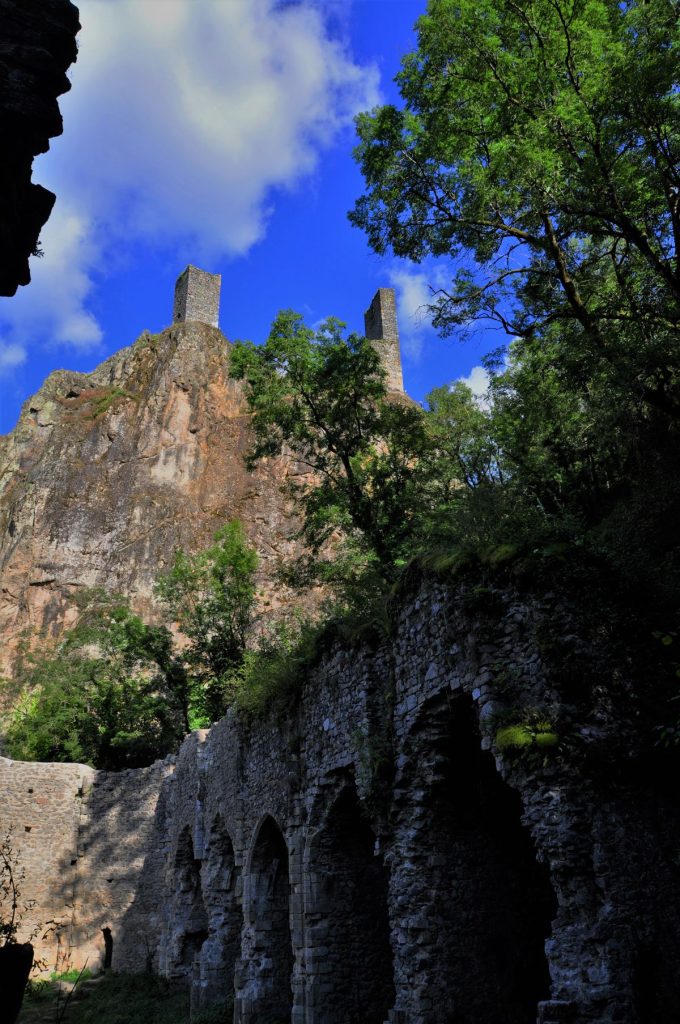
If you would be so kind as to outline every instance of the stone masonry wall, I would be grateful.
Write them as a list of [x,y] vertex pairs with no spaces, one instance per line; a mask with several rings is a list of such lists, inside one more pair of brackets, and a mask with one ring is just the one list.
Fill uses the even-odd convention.
[[173,312],[173,323],[189,321],[198,321],[217,328],[219,323],[219,308],[221,284],[221,275],[209,273],[193,266],[189,264],[176,281]]
[[[159,762],[147,769],[117,773],[98,772],[85,765],[24,763],[0,757],[0,826],[3,831],[12,826],[11,844],[26,878],[21,886],[23,899],[32,904],[23,915],[21,938],[33,937],[36,958],[44,960],[47,972],[68,967],[97,966],[104,960],[103,927],[114,929],[138,893],[141,870],[152,863],[151,848],[161,782],[172,769],[172,761]],[[144,894],[155,906],[162,896],[151,875],[144,883]]]
[[395,291],[390,288],[380,288],[375,294],[364,316],[366,338],[376,341],[376,349],[380,355],[387,375],[387,387],[391,393],[404,393]]
[[[136,773],[93,774],[78,798],[82,767],[2,764],[2,778],[28,870],[27,891],[41,886],[52,917],[75,915],[73,961],[103,959],[102,928],[112,931],[114,969],[139,970],[149,963],[163,975],[190,984],[194,1010],[235,994],[235,1024],[259,1024],[267,1018],[302,1024],[534,1024],[651,1024],[672,1019],[678,1005],[680,930],[677,860],[680,810],[674,793],[664,794],[643,769],[644,749],[635,728],[642,699],[625,663],[603,648],[561,598],[528,596],[514,588],[460,584],[454,589],[431,585],[405,602],[393,639],[376,647],[334,648],[305,682],[298,710],[250,726],[229,715],[209,731],[190,735],[175,758]],[[558,745],[501,751],[498,747],[499,727],[547,718]],[[54,794],[54,806],[35,809],[32,833],[23,833],[30,780]],[[61,893],[72,893],[70,867],[77,866],[78,886],[70,904]],[[48,847],[52,858],[41,867],[37,852]]]

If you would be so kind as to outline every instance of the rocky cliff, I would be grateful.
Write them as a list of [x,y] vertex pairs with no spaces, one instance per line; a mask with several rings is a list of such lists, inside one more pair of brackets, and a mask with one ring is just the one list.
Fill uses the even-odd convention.
[[278,560],[294,551],[295,524],[281,487],[297,469],[292,461],[273,460],[254,473],[246,472],[242,457],[249,444],[248,417],[240,385],[228,377],[229,343],[216,327],[187,321],[154,336],[144,333],[132,346],[117,353],[90,374],[56,371],[24,406],[16,430],[0,439],[0,628],[6,668],[21,636],[55,637],[75,618],[75,596],[82,588],[99,586],[128,595],[137,611],[153,616],[153,586],[156,576],[168,566],[176,546],[198,551],[207,544],[218,527],[234,516],[242,520],[261,557],[261,582],[265,590]]
[[71,88],[65,72],[77,57],[76,35],[80,28],[77,8],[67,0],[0,0],[0,135],[2,154],[0,165],[0,295],[14,295],[18,286],[30,282],[28,261],[38,244],[40,230],[50,215],[55,199],[54,193],[31,181],[33,157],[49,149],[49,139],[61,134],[63,125],[56,98]]

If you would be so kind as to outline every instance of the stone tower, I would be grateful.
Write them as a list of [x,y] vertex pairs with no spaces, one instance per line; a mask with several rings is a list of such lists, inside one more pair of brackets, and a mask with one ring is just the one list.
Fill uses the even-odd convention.
[[364,316],[366,338],[376,342],[375,348],[379,353],[387,374],[386,383],[389,392],[403,392],[403,380],[394,288],[379,288]]
[[173,323],[188,321],[197,321],[218,327],[221,274],[211,274],[189,264],[178,278],[175,286]]

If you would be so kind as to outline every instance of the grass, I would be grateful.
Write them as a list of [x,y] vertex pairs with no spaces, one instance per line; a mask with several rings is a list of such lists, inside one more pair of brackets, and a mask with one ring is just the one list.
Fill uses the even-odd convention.
[[533,725],[522,723],[506,726],[498,729],[496,733],[496,744],[499,750],[516,750],[533,747],[542,748],[555,747],[559,742],[559,736],[548,722]]
[[[149,974],[126,975],[107,972],[103,978],[79,983],[64,1018],[65,1024],[140,1024],[189,1024],[189,995],[186,989],[179,990],[171,988],[165,980]],[[33,1004],[38,1003],[44,1008],[50,998],[57,1004],[58,992],[56,984],[52,981],[32,986],[24,1001],[24,1009],[30,1012]],[[224,1024],[229,1017],[214,1018]],[[214,1024],[211,1020],[198,1024]],[[23,1009],[19,1024],[24,1016]],[[60,1001],[63,1007],[63,994]]]
[[50,981],[59,981],[74,982],[87,980],[93,977],[92,972],[89,968],[86,968],[81,971],[74,968],[61,973],[54,971],[50,976]]
[[124,398],[131,399],[133,396],[124,390],[118,387],[114,387],[103,395],[97,402],[91,415],[91,419],[95,419],[107,412],[117,398]]

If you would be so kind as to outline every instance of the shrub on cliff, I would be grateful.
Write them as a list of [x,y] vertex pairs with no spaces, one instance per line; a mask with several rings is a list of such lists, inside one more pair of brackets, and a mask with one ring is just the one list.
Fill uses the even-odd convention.
[[243,663],[247,643],[253,629],[256,596],[255,577],[258,565],[257,552],[248,542],[243,525],[237,520],[232,520],[215,534],[213,543],[207,550],[189,556],[182,550],[177,550],[171,571],[158,579],[156,590],[187,642],[181,653],[190,680],[192,725],[209,724],[223,715],[233,696],[236,677]]
[[55,651],[28,656],[15,682],[24,693],[10,720],[5,742],[9,755],[21,760],[76,761],[111,770],[145,765],[175,749],[188,728],[188,686],[184,670],[173,654],[171,634],[162,627],[148,626],[126,606],[97,593],[83,608],[79,621]]

